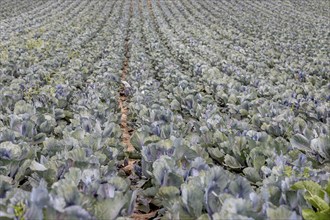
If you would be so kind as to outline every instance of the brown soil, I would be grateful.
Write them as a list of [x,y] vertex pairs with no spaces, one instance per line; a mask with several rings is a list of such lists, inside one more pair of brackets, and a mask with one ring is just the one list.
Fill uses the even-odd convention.
[[[130,152],[134,151],[134,148],[130,142],[130,129],[127,123],[128,108],[126,104],[128,100],[128,98],[125,93],[125,85],[123,84],[122,83],[120,91],[119,104],[121,111],[121,127],[123,135],[122,137],[122,141],[126,147],[126,151]],[[123,68],[121,78],[122,81],[125,81],[127,76],[129,59],[129,34],[127,34],[125,41],[125,59],[123,64]],[[130,15],[132,15],[132,11],[133,9],[132,4],[132,0],[131,2],[130,11]]]
[[151,219],[156,216],[157,212],[157,209],[156,211],[152,211],[152,212],[146,214],[142,214],[134,213],[131,217],[136,220],[146,220]]

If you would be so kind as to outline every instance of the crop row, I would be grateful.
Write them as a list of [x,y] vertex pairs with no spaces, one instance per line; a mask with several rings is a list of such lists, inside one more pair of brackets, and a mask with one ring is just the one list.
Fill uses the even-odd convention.
[[[326,162],[329,137],[328,121],[329,113],[329,104],[327,94],[329,90],[327,59],[317,59],[320,64],[315,71],[290,69],[296,61],[286,64],[294,54],[290,48],[291,44],[282,45],[281,51],[289,50],[285,57],[272,61],[277,56],[272,49],[276,42],[268,42],[259,38],[257,30],[252,31],[237,24],[243,24],[249,27],[259,27],[255,24],[249,25],[248,21],[257,22],[250,17],[244,22],[236,22],[219,30],[219,21],[225,23],[225,18],[212,17],[210,22],[205,22],[205,17],[199,16],[192,5],[192,1],[166,1],[162,2],[143,3],[142,8],[149,8],[149,12],[145,12],[148,27],[144,25],[142,31],[151,30],[138,40],[148,39],[137,48],[132,47],[132,74],[133,80],[129,81],[135,90],[130,107],[132,121],[136,121],[136,131],[132,138],[133,145],[142,152],[141,171],[143,176],[152,178],[152,189],[146,188],[143,195],[155,198],[154,205],[163,205],[167,218],[197,218],[205,211],[215,218],[234,218],[238,213],[228,213],[227,203],[245,204],[245,211],[253,209],[249,196],[257,192],[256,200],[267,205],[258,213],[258,206],[253,207],[255,214],[248,217],[263,218],[278,212],[289,218],[294,212],[281,213],[283,209],[294,210],[299,209],[298,201],[303,200],[298,193],[288,199],[292,190],[288,187],[299,180],[312,179],[319,182],[328,179],[328,174],[316,180],[319,171],[305,167],[306,157],[315,164],[315,159],[322,163]],[[223,175],[227,176],[228,181],[220,182],[204,179],[210,171],[213,179]],[[219,169],[219,165],[235,173],[242,173],[245,178],[241,180],[238,176],[233,176]],[[315,45],[311,44],[310,48],[325,58],[320,44]],[[301,170],[288,178],[285,170]],[[224,196],[230,199],[224,204],[214,202]],[[262,24],[265,32],[269,32],[268,27],[273,27],[271,23]],[[303,170],[309,170],[308,177],[302,175]],[[218,4],[206,10],[220,9]],[[143,45],[147,45],[145,54],[141,52]],[[194,204],[191,199],[198,197],[199,201]],[[172,200],[159,203],[164,197]],[[321,36],[327,33],[320,28]],[[271,200],[265,199],[265,195],[270,195]],[[283,25],[291,21],[289,16]],[[260,45],[256,48],[249,47],[254,44]],[[232,184],[231,178],[238,179]],[[300,68],[305,68],[300,64],[295,65]],[[321,165],[322,169],[327,169],[325,165]],[[308,36],[300,36],[309,40]],[[299,59],[307,59],[304,55]],[[283,184],[289,186],[283,189]]]
[[[94,216],[98,219],[117,215],[124,205],[128,214],[132,208],[128,207],[131,199],[128,182],[118,176],[118,157],[123,157],[123,147],[121,143],[120,114],[118,102],[120,83],[119,79],[124,58],[124,42],[128,21],[127,11],[129,6],[128,1],[99,1],[95,4],[84,1],[84,9],[78,7],[71,13],[84,12],[75,16],[72,24],[76,25],[78,18],[81,22],[77,29],[69,29],[66,25],[71,23],[70,19],[64,22],[56,38],[53,37],[57,22],[47,24],[43,33],[27,42],[23,39],[15,45],[10,44],[10,50],[7,59],[1,59],[1,127],[1,186],[6,188],[1,193],[1,215],[9,217],[23,217],[29,219],[52,218],[56,215],[65,218],[90,218]],[[16,57],[20,57],[24,61],[31,56],[44,56],[25,64]],[[114,209],[108,210],[108,206],[112,204],[114,199],[119,206],[118,210]],[[27,210],[21,216],[17,211],[21,209]],[[71,42],[67,42],[69,37]]]

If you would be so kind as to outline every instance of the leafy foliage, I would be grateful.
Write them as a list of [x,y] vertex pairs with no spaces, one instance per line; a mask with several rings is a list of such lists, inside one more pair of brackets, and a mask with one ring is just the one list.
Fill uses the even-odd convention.
[[304,190],[306,191],[304,197],[309,204],[310,204],[313,209],[303,209],[302,212],[303,217],[308,220],[317,219],[328,219],[330,216],[330,204],[329,200],[330,196],[329,190],[330,184],[330,179],[327,184],[323,189],[319,184],[312,181],[300,181],[296,183],[292,186],[293,189],[298,190]]
[[[190,1],[121,0],[69,1],[30,0],[14,1],[1,1],[0,16],[0,218],[15,219],[124,219],[143,215],[148,218],[181,219],[329,219],[330,177],[330,118],[329,49],[326,41],[329,37],[329,12],[328,1],[305,0],[297,1]],[[126,152],[124,140],[129,140],[134,148],[134,152]]]

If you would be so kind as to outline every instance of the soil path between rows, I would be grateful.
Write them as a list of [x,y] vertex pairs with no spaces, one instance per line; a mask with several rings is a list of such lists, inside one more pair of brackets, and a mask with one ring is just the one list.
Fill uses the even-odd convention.
[[[131,23],[129,19],[128,25],[129,26],[125,40],[125,57],[122,70],[121,76],[121,80],[122,84],[119,93],[120,95],[118,101],[121,113],[121,124],[120,124],[122,132],[122,142],[125,147],[125,153],[131,153],[135,151],[133,146],[130,141],[133,130],[128,124],[128,120],[129,108],[128,109],[129,98],[127,94],[128,89],[125,84],[127,76],[129,73],[130,46],[130,42],[131,34],[130,27]],[[130,217],[136,220],[145,220],[150,219],[155,216],[157,211],[153,211],[149,213],[144,214],[137,211],[135,206],[134,212]],[[138,163],[138,160],[134,159],[127,158],[127,162],[126,160],[122,169],[129,177],[134,171],[134,164]],[[130,0],[130,9],[129,11],[130,15],[130,20],[132,16],[133,12],[133,0]]]

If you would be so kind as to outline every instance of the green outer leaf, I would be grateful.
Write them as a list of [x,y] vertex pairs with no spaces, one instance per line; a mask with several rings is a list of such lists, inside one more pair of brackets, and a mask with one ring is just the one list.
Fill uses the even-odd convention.
[[[297,219],[295,212],[293,212],[287,209],[286,207],[282,206],[274,209],[272,208],[268,208],[267,211],[267,218],[270,220],[278,220],[283,219],[281,220],[288,219]],[[295,218],[292,217],[294,217],[295,215]]]
[[252,181],[253,182],[257,182],[262,180],[257,170],[253,167],[248,167],[244,169],[243,172],[248,180]]
[[225,160],[225,164],[231,168],[241,168],[241,166],[237,160],[233,157],[228,154],[225,156],[224,162]]
[[298,134],[294,135],[290,140],[291,145],[292,143],[293,148],[296,148],[303,151],[310,151],[310,142],[307,138],[300,134]]
[[19,165],[19,168],[15,176],[15,181],[19,182],[20,180],[24,179],[24,178],[26,175],[27,169],[30,167],[31,161],[32,160],[28,159],[26,160]]
[[162,205],[166,208],[170,209],[175,202],[177,202],[178,199],[180,195],[180,190],[173,186],[166,186],[164,187],[159,188],[159,190],[157,194],[157,197],[162,199]]
[[306,195],[305,198],[312,206],[316,208],[320,211],[323,211],[329,209],[329,206],[323,199],[316,195],[312,195],[310,196]]
[[313,139],[311,142],[311,149],[317,152],[324,158],[328,160],[330,160],[330,137],[318,137],[320,138]]
[[204,193],[203,192],[201,188],[199,186],[191,184],[183,184],[181,190],[182,188],[182,199],[183,203],[187,209],[190,214],[195,217],[199,217],[202,214],[203,204],[201,201],[203,198]]
[[303,218],[306,220],[319,220],[317,213],[310,209],[303,209],[302,212]]
[[322,198],[324,198],[324,194],[325,194],[321,186],[318,184],[312,181],[298,181],[300,182],[296,182],[292,187],[292,189],[296,190],[300,189],[304,189],[308,191],[311,195],[316,195]]
[[329,180],[325,189],[325,190],[330,198],[330,180]]
[[116,219],[116,218],[119,214],[121,210],[124,206],[126,202],[126,198],[123,196],[116,196],[116,198],[114,199],[109,199],[101,201],[98,202],[95,207],[95,217],[98,219],[105,219],[109,220]]
[[209,216],[207,215],[209,214],[204,214],[200,216],[197,220],[210,220]]
[[139,132],[134,132],[134,133],[131,138],[130,141],[134,148],[138,150],[141,150],[144,143],[145,135],[143,133]]
[[33,160],[30,165],[30,169],[34,171],[46,171],[47,169],[43,164],[39,163],[34,160]]
[[265,160],[266,161],[264,156],[260,155],[259,155],[254,158],[253,159],[253,164],[254,168],[258,170],[258,169],[262,169],[260,168],[265,164]]
[[159,186],[162,185],[167,185],[168,175],[171,171],[172,173],[172,168],[174,167],[174,163],[172,159],[171,161],[171,158],[167,156],[162,156],[160,159],[156,160],[153,164],[153,174],[156,181]]
[[313,210],[309,209],[303,209],[302,212],[303,218],[306,220],[326,220],[330,219],[330,209],[325,210],[321,212],[314,212]]

